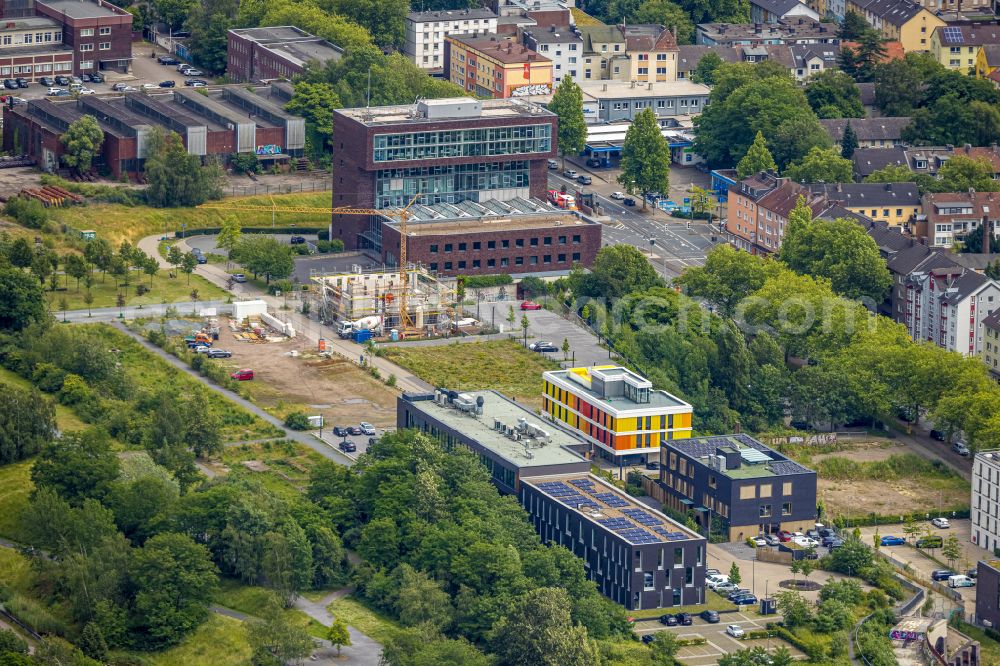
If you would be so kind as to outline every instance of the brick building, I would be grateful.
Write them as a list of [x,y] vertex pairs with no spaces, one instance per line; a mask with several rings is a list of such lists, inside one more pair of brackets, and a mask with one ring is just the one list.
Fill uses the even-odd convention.
[[96,167],[106,167],[114,177],[141,172],[147,153],[150,134],[156,126],[179,134],[189,154],[226,160],[234,153],[252,153],[267,164],[300,155],[304,147],[304,120],[282,111],[282,105],[271,100],[267,88],[253,94],[240,85],[206,89],[207,96],[192,90],[179,89],[155,94],[136,93],[82,96],[74,100],[47,98],[29,101],[26,105],[3,109],[3,150],[29,155],[42,169],[51,170],[57,168],[64,150],[59,138],[74,121],[86,115],[95,117],[104,132],[104,142]]
[[343,49],[323,39],[314,36],[294,26],[274,26],[254,28],[234,29],[228,31],[227,58],[227,75],[233,82],[261,82],[273,79],[289,79],[303,72],[306,64],[312,62],[320,64],[339,60],[343,55]]
[[786,178],[780,178],[770,172],[762,172],[742,180],[729,188],[728,200],[729,204],[725,228],[727,239],[736,248],[755,254],[769,254],[779,250],[788,216],[795,207],[800,197],[805,197],[814,215],[820,214],[827,204],[820,197],[812,196],[807,188]]
[[470,37],[448,36],[445,43],[444,74],[448,79],[468,92],[482,98],[504,98],[528,95],[542,95],[552,93],[554,65],[552,61],[527,47],[512,40],[503,39],[495,36],[474,38]]
[[[62,44],[74,52],[73,74],[80,74],[101,70],[128,71],[132,58],[132,14],[104,0],[36,0],[35,11],[38,16],[49,18],[62,26]],[[35,71],[36,76],[45,76]]]
[[[386,210],[402,208],[418,195],[409,227],[408,261],[424,263],[441,273],[520,273],[569,270],[573,263],[589,264],[600,245],[600,226],[572,211],[562,211],[547,204],[547,160],[555,156],[557,116],[538,106],[520,100],[482,100],[455,98],[421,101],[413,105],[335,110],[334,115],[334,205]],[[347,248],[368,250],[388,263],[398,262],[399,234],[392,216],[336,215],[331,219],[331,237],[343,240]],[[559,237],[568,239],[561,250]]]

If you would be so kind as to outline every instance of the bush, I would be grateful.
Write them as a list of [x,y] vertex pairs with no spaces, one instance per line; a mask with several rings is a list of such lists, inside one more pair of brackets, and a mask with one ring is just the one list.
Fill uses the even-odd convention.
[[39,200],[16,196],[9,199],[4,208],[4,213],[14,219],[20,224],[26,227],[34,229],[41,229],[48,220],[48,213],[44,206]]
[[397,379],[395,374],[390,374],[386,381],[386,385],[389,387],[395,387],[397,384]]
[[145,294],[151,290],[145,283],[140,283],[136,285],[136,295],[141,296]]
[[509,274],[495,274],[491,275],[478,275],[465,277],[465,286],[467,290],[494,287],[508,285],[512,284],[513,280]]
[[331,240],[318,240],[316,244],[317,250],[320,253],[338,253],[344,251],[344,244],[342,240],[338,239]]
[[40,390],[50,393],[54,393],[58,391],[62,388],[67,372],[56,366],[48,363],[39,363],[36,367],[32,375],[32,381]]
[[307,415],[298,411],[288,413],[284,421],[285,426],[293,430],[302,431],[310,429],[310,424]]
[[67,627],[65,623],[54,616],[43,606],[30,598],[15,595],[4,604],[5,609],[13,616],[26,625],[32,628],[36,633],[45,634],[66,635]]
[[259,173],[261,169],[260,163],[256,155],[252,153],[233,153],[230,158],[230,164],[234,173],[240,174],[243,173]]
[[65,376],[58,397],[61,404],[69,406],[76,405],[86,400],[91,394],[89,387],[83,378],[78,375],[70,373]]

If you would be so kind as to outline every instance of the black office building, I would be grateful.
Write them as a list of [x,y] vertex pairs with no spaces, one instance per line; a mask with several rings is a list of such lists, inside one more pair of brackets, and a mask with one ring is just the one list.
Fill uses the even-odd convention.
[[543,541],[564,546],[583,560],[587,575],[604,595],[631,610],[674,607],[700,604],[705,601],[705,576],[706,540],[660,512],[638,503],[628,495],[597,476],[588,473],[521,478],[519,500],[528,513]]
[[745,434],[662,441],[660,453],[661,469],[659,482],[654,486],[652,494],[666,506],[684,513],[692,511],[702,528],[711,523],[713,535],[718,534],[731,541],[739,541],[761,533],[770,534],[780,530],[803,531],[813,527],[817,518],[816,473],[795,462]]

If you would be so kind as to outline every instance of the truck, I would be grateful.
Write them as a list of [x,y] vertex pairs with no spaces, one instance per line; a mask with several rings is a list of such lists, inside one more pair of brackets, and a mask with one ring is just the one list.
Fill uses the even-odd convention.
[[948,577],[948,586],[952,588],[971,587],[975,586],[975,581],[967,575],[953,575]]
[[212,336],[203,332],[199,332],[194,335],[186,337],[185,341],[188,347],[191,348],[202,345],[210,347],[212,346],[213,340]]
[[353,338],[356,332],[364,330],[369,331],[373,334],[382,328],[382,317],[378,315],[374,315],[355,320],[344,320],[339,322],[337,330],[338,334],[341,339]]

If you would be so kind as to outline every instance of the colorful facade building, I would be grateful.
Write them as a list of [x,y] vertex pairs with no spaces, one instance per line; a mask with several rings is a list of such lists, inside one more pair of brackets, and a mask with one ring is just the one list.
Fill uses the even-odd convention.
[[887,40],[899,41],[905,53],[930,51],[931,46],[931,36],[936,28],[943,27],[946,23],[941,18],[912,0],[847,0],[846,10],[860,14]]
[[[964,74],[973,71],[978,71],[977,59],[984,47],[1000,45],[1000,26],[993,24],[946,25],[934,30],[931,36],[931,52],[935,59],[946,68],[959,71]],[[979,65],[985,65],[985,59]]]
[[653,390],[651,382],[628,369],[612,365],[605,365],[544,372],[543,410],[556,420],[581,433],[586,441],[591,444],[593,453],[621,465],[657,460],[661,440],[685,439],[691,436],[692,406],[674,396],[661,390]]
[[444,70],[450,81],[480,98],[506,98],[530,95],[542,95],[551,93],[553,84],[553,64],[551,60],[519,43],[494,36],[475,38],[471,37],[449,36],[446,41]]

